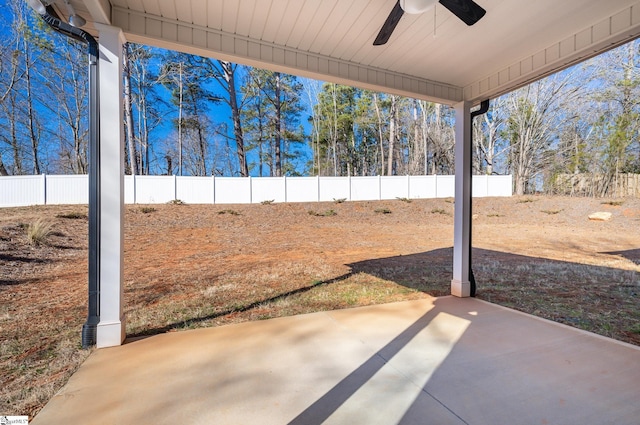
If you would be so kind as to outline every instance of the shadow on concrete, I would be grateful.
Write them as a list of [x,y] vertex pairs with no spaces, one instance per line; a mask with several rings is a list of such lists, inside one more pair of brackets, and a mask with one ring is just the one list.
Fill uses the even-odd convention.
[[434,317],[440,312],[436,309],[431,309],[363,363],[346,377],[291,421],[288,425],[319,425],[326,421],[331,415],[369,381],[395,356],[413,339],[430,324]]

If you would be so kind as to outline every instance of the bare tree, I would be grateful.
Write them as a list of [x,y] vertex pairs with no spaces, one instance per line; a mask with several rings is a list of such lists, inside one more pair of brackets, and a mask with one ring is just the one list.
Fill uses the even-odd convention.
[[[199,175],[207,175],[210,152],[211,123],[207,116],[211,104],[219,101],[219,97],[215,95],[205,86],[202,78],[203,72],[199,58],[179,53],[172,53],[168,54],[158,79],[171,91],[172,101],[178,108],[178,118],[174,121],[177,131],[179,172],[182,176],[185,158],[190,161],[190,172]],[[190,154],[187,159],[186,153]]]
[[605,85],[606,89],[599,92],[594,97],[599,104],[600,114],[597,126],[598,137],[600,145],[596,156],[602,173],[604,177],[598,195],[604,196],[620,172],[640,172],[640,92],[640,60],[638,56],[638,44],[634,41],[620,48],[603,55],[595,65],[598,69],[599,79]]
[[557,134],[557,130],[562,112],[560,99],[569,100],[578,90],[579,86],[570,84],[573,78],[572,72],[567,71],[539,81],[507,95],[505,105],[505,109],[508,114],[506,136],[509,142],[509,165],[514,181],[514,192],[519,196],[542,188],[536,186],[536,179],[543,174],[547,157],[545,155],[552,145]]
[[395,155],[396,143],[398,136],[398,110],[399,96],[394,95],[390,95],[389,124],[388,150],[387,159],[388,157],[387,168],[387,175],[394,175],[394,169],[397,164],[394,160]]
[[307,100],[307,109],[311,111],[310,120],[312,124],[310,140],[313,154],[311,170],[312,169],[316,175],[320,175],[321,164],[320,157],[320,134],[319,132],[321,116],[314,106],[321,90],[322,84],[319,80],[305,79],[304,78],[303,83]]
[[131,75],[128,42],[123,45],[123,75],[124,97],[124,112],[127,146],[127,162],[130,173],[133,175],[139,174],[137,167],[138,163],[137,158],[136,145],[134,135],[133,113],[132,106]]
[[138,145],[136,149],[138,156],[138,172],[142,174],[149,174],[151,165],[152,135],[154,131],[159,128],[161,124],[166,118],[168,109],[166,100],[161,95],[159,90],[160,84],[155,61],[158,56],[156,50],[146,46],[128,43],[129,64],[133,115],[138,118],[134,120],[133,125],[135,129],[134,134]]
[[239,65],[227,61],[219,60],[214,60],[206,58],[197,58],[197,62],[203,69],[203,77],[207,78],[212,77],[224,91],[225,95],[220,99],[228,105],[231,111],[231,119],[233,124],[235,143],[235,150],[238,166],[240,176],[245,177],[249,176],[248,164],[245,149],[244,132],[241,117],[241,112],[242,106],[238,94],[236,83],[237,70]]
[[421,107],[425,116],[426,133],[430,143],[431,148],[430,169],[430,174],[448,174],[454,171],[454,160],[453,149],[455,141],[453,110],[443,105],[435,103],[429,104],[424,102]]
[[475,153],[474,158],[474,169],[477,174],[493,175],[496,170],[496,162],[498,157],[502,156],[508,148],[505,144],[500,136],[501,132],[505,131],[506,117],[504,113],[506,100],[506,97],[501,97],[491,102],[488,112],[482,115],[481,118],[474,121],[474,136],[473,140]]
[[380,97],[378,93],[373,93],[373,104],[375,108],[377,123],[377,129],[379,146],[380,160],[380,175],[384,175],[385,167],[385,154],[383,130],[384,126],[380,102]]

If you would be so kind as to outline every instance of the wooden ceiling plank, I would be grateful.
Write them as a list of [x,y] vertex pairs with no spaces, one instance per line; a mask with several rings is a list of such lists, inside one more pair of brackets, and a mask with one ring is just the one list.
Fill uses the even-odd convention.
[[202,26],[206,26],[207,24],[208,8],[208,4],[207,0],[191,0],[192,14],[192,21],[195,25]]

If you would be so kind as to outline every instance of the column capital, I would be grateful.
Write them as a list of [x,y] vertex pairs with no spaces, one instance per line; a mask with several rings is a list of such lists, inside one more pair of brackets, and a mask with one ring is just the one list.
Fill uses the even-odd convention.
[[98,31],[98,35],[100,38],[103,34],[106,35],[111,34],[119,38],[120,43],[124,43],[127,41],[122,29],[118,27],[110,25],[98,23],[93,24]]

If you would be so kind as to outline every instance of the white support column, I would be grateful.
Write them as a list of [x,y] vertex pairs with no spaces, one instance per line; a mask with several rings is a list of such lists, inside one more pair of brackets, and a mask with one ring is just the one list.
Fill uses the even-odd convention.
[[124,230],[124,142],[123,115],[122,54],[122,48],[125,41],[124,36],[120,28],[99,24],[95,24],[99,34],[100,58],[99,67],[100,109],[100,155],[101,181],[100,210],[101,220],[100,231],[101,235],[100,252],[100,321],[97,327],[96,344],[98,348],[121,345],[125,338],[125,320],[123,312],[123,252]]
[[451,285],[451,294],[458,297],[469,297],[471,287],[469,275],[470,229],[471,154],[471,137],[472,123],[470,113],[471,104],[467,102],[461,102],[455,105],[456,120],[455,125],[455,195],[454,218],[453,278]]

